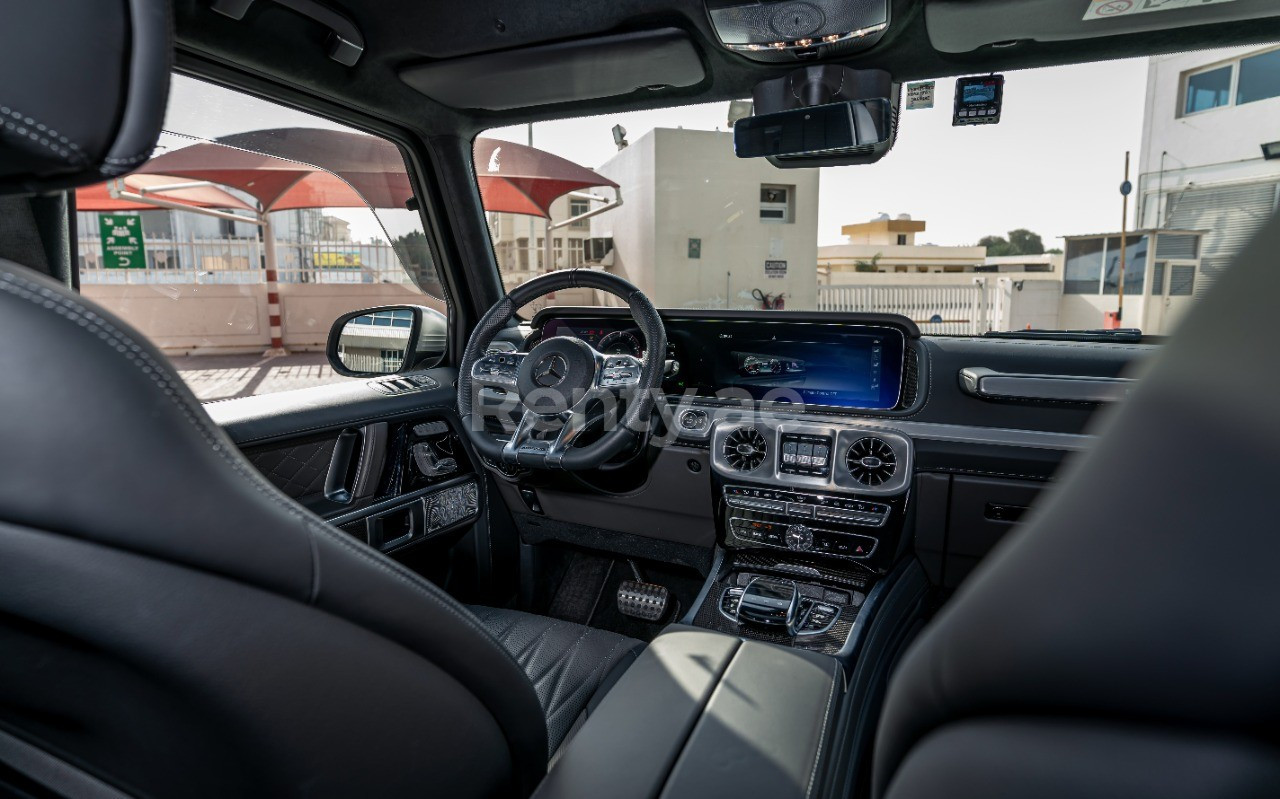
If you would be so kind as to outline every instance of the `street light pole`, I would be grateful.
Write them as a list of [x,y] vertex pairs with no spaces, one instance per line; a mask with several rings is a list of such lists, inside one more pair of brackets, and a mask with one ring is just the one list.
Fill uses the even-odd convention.
[[1120,188],[1122,196],[1122,222],[1120,244],[1121,248],[1118,281],[1118,301],[1116,317],[1117,324],[1123,321],[1123,312],[1125,277],[1127,254],[1127,215],[1128,197],[1132,190],[1132,185],[1129,180],[1130,162],[1130,152],[1126,150],[1125,159],[1124,180]]

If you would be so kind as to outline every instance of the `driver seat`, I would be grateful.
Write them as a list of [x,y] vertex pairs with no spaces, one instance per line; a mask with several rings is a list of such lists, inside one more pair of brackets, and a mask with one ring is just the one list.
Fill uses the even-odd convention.
[[[0,484],[0,794],[43,795],[40,785],[60,793],[100,796],[528,796],[577,717],[633,658],[640,641],[514,611],[465,608],[420,576],[331,527],[279,492],[256,472],[203,410],[161,353],[112,314],[17,262],[0,258],[0,448],[7,468]],[[148,157],[164,117],[171,53],[167,0],[76,0],[14,5],[0,36],[0,194],[28,194],[83,185],[128,172]],[[0,219],[0,233],[12,240],[19,219]]]

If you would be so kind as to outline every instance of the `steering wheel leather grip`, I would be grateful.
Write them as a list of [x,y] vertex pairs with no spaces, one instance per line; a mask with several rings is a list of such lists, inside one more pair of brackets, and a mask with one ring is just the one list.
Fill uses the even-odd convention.
[[[544,274],[513,289],[486,312],[471,335],[460,366],[457,401],[464,428],[474,448],[489,459],[536,468],[595,469],[632,446],[639,430],[646,430],[661,385],[667,342],[663,320],[651,301],[629,281],[615,275],[591,269],[569,269]],[[606,356],[577,339],[546,339],[526,353],[486,354],[486,349],[519,308],[553,291],[578,287],[599,289],[625,300],[645,341],[645,357],[639,361],[629,356]],[[494,386],[517,395],[524,407],[522,418],[509,443],[496,440],[485,430],[482,415],[476,409],[476,384]],[[583,406],[592,397],[628,390],[626,410],[601,439],[582,447],[571,446],[581,430]],[[564,423],[554,441],[534,439],[535,426],[558,418]],[[583,398],[555,407],[546,400],[558,390],[583,391]]]

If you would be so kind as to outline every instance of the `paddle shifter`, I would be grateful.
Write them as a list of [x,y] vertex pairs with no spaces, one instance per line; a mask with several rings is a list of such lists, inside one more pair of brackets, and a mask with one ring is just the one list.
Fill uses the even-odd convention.
[[800,615],[799,610],[800,606],[798,589],[795,582],[763,577],[757,577],[746,586],[738,603],[737,614],[739,623],[745,623],[784,628],[788,635],[795,635]]

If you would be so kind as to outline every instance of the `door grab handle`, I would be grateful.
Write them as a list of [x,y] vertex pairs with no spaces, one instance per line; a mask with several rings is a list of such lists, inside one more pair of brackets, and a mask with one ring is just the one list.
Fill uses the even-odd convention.
[[[346,66],[354,66],[363,54],[365,43],[362,33],[351,19],[315,0],[266,0],[290,9],[329,28],[330,32],[328,43],[330,58]],[[238,21],[242,19],[256,0],[212,0],[211,10]]]
[[335,502],[346,504],[351,502],[354,497],[353,488],[348,482],[353,457],[360,439],[360,432],[354,428],[347,428],[342,431],[335,444],[326,476],[324,488],[324,497]]

